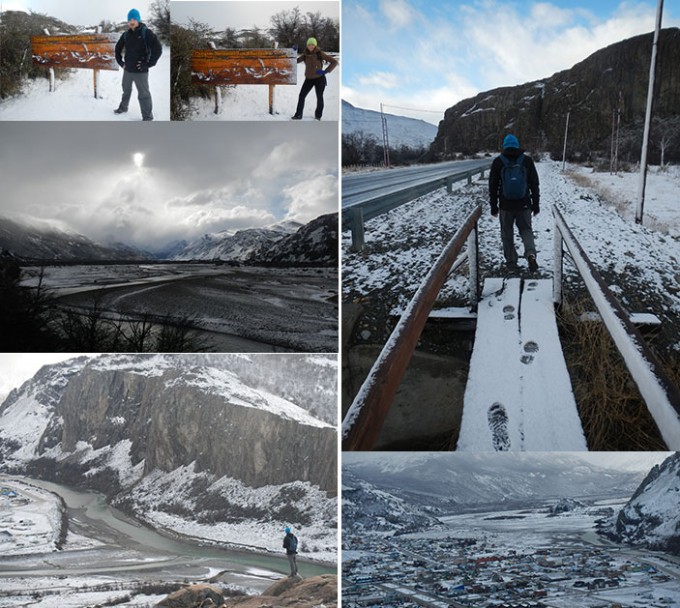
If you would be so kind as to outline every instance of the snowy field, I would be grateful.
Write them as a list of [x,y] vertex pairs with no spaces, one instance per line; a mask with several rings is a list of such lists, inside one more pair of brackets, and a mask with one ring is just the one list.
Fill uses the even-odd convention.
[[[629,312],[652,312],[661,319],[668,334],[667,341],[670,348],[680,351],[680,336],[676,325],[680,309],[680,239],[634,223],[618,214],[616,210],[591,188],[577,185],[570,174],[561,174],[561,163],[545,160],[537,163],[541,184],[541,212],[533,221],[540,278],[552,277],[554,221],[551,208],[557,205],[591,260],[604,276]],[[479,227],[481,277],[506,276],[498,220],[490,215],[486,179],[458,187],[451,196],[443,189],[420,198],[366,223],[366,249],[360,254],[350,252],[350,233],[343,232],[343,302],[372,301],[395,315],[403,311],[425,275],[467,215],[479,204],[484,205]],[[668,178],[653,171],[649,176],[651,200],[647,208],[650,216],[662,208],[666,210],[665,224],[680,226],[680,208],[675,204],[677,189],[665,185]],[[459,271],[448,278],[435,307],[460,306],[466,303],[468,284],[466,272]],[[566,292],[583,292],[583,286],[575,268],[567,258],[565,262]],[[521,241],[516,233],[516,246],[521,256]],[[520,258],[520,264],[526,272],[525,261]]]
[[[50,94],[48,78],[28,81],[23,94],[4,101],[0,103],[0,121],[141,121],[141,114],[137,97],[137,92],[134,86],[128,112],[117,116],[112,112],[118,107],[122,94],[122,81],[123,71],[110,71],[100,70],[99,75],[99,98],[94,100],[93,71],[88,69],[73,69],[66,78],[56,80],[56,90]],[[162,55],[157,65],[150,69],[149,80],[153,103],[154,120],[170,121],[170,47],[164,46]]]
[[[300,89],[305,79],[303,63],[298,64],[297,85],[276,85],[274,96],[274,114],[270,116],[268,105],[269,87],[264,85],[243,85],[222,87],[222,110],[220,114],[214,114],[214,95],[209,99],[193,98],[190,120],[239,121],[265,121],[270,120],[275,121],[290,120],[296,109]],[[338,121],[340,113],[340,65],[325,77],[328,84],[324,92],[324,104],[323,121]],[[314,121],[314,110],[316,106],[316,97],[313,89],[306,98],[303,121]],[[340,60],[339,55],[332,54],[336,59]]]

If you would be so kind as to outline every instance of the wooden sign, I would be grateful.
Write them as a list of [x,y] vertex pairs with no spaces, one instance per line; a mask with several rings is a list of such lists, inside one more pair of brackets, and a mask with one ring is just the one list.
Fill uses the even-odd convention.
[[297,85],[297,53],[291,49],[207,49],[192,51],[191,61],[192,73],[192,83],[217,86],[248,84],[266,84],[270,85],[283,84]]
[[119,34],[86,34],[82,35],[50,36],[31,36],[34,64],[55,68],[80,68],[110,70],[115,71],[119,69],[115,56],[115,45],[119,37]]

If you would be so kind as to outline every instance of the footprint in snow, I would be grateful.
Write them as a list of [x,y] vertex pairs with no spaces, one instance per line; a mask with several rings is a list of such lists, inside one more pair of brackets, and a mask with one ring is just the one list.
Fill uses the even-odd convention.
[[496,451],[508,451],[512,447],[508,433],[508,417],[504,406],[500,403],[496,402],[489,408],[487,416],[489,425],[492,435],[492,440],[493,446]]

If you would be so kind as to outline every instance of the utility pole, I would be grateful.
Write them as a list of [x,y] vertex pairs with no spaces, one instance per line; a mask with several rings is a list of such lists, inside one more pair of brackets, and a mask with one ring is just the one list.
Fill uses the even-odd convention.
[[380,106],[383,139],[384,161],[385,168],[390,168],[389,147],[388,128],[387,123],[387,119],[383,111],[383,103],[381,103]]
[[564,139],[563,155],[562,172],[564,172],[566,168],[566,158],[567,142],[569,123],[570,111],[568,111],[566,118],[565,134]]
[[648,91],[641,159],[639,188],[638,189],[638,197],[635,220],[637,224],[642,224],[646,184],[647,170],[647,162],[649,138],[653,100],[658,42],[660,33],[663,9],[663,0],[658,0],[655,31],[654,35],[650,67]]

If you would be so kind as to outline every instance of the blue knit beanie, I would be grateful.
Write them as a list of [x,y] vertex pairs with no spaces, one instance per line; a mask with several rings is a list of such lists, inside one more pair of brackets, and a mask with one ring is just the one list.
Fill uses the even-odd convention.
[[141,17],[140,12],[136,9],[131,9],[128,14],[127,19],[129,22],[132,18],[139,22],[141,22]]
[[503,148],[519,148],[519,143],[517,137],[511,134],[508,134],[504,139],[503,144]]
[[285,531],[287,534],[291,532],[291,530],[288,526],[287,528],[286,526]]

